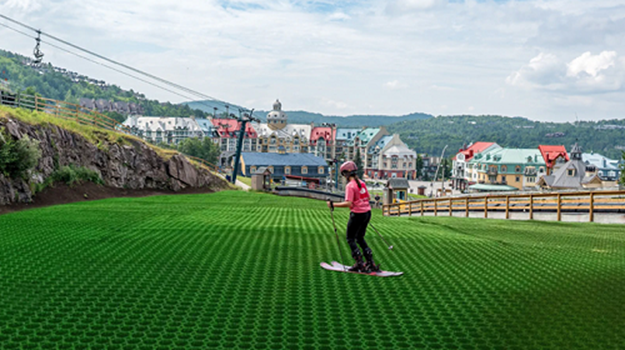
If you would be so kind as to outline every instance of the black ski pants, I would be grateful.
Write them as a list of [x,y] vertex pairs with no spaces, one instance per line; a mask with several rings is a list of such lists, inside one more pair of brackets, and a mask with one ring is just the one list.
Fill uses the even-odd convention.
[[351,212],[347,227],[347,241],[352,252],[352,256],[355,258],[362,255],[358,246],[361,247],[366,257],[371,255],[371,250],[368,246],[364,238],[366,230],[371,218],[371,211],[363,213],[357,213]]

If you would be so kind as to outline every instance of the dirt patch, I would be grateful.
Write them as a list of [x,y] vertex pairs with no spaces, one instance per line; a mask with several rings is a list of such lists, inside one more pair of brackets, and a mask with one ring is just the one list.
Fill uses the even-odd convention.
[[196,194],[211,193],[216,192],[209,188],[189,188],[178,191],[146,189],[137,190],[106,187],[89,182],[86,182],[70,186],[60,183],[54,184],[54,187],[49,187],[34,197],[32,203],[22,203],[4,206],[0,206],[0,215],[12,212],[35,208],[86,201],[123,197],[144,197],[158,195],[187,194]]

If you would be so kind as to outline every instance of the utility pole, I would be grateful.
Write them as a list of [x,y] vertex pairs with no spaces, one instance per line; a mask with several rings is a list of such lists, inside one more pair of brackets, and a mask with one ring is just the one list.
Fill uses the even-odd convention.
[[[236,178],[238,174],[239,170],[241,153],[242,149],[243,141],[246,131],[246,126],[248,122],[252,121],[261,122],[257,119],[252,117],[254,109],[253,108],[249,114],[240,114],[238,121],[242,124],[240,128],[237,143],[237,145],[234,162],[235,161],[232,177],[232,183],[236,185]],[[225,107],[228,108],[228,106]]]

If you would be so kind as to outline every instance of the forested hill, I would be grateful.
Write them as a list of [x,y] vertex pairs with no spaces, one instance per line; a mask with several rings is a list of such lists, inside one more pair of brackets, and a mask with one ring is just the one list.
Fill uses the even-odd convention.
[[399,133],[403,141],[420,153],[425,153],[439,156],[445,145],[449,146],[446,152],[448,156],[455,153],[465,144],[480,141],[496,142],[503,147],[536,148],[540,145],[563,145],[569,150],[571,145],[578,141],[584,152],[593,151],[614,159],[620,159],[622,150],[625,150],[625,120],[606,120],[595,122],[559,123],[539,122],[519,117],[485,116],[445,116],[415,121],[406,121],[393,124],[387,127],[390,133]]
[[[103,99],[118,102],[132,102],[143,106],[145,115],[187,117],[191,115],[204,116],[207,113],[197,110],[192,110],[189,106],[169,103],[162,103],[156,100],[148,100],[143,94],[130,90],[125,90],[115,85],[111,85],[104,81],[84,76],[76,72],[53,66],[52,64],[44,64],[40,67],[32,67],[28,65],[30,61],[27,57],[9,52],[0,50],[0,79],[9,83],[14,91],[27,91],[27,93],[37,93],[44,97],[78,104],[80,98]],[[106,113],[122,122],[126,117],[115,113]]]
[[[318,126],[324,123],[332,123],[342,127],[351,127],[358,128],[366,126],[369,127],[377,127],[391,124],[402,121],[411,121],[423,119],[433,118],[433,115],[422,113],[412,113],[407,115],[401,116],[373,115],[357,115],[344,117],[336,116],[326,116],[322,114],[303,111],[284,111],[287,115],[289,123],[298,124],[308,124],[313,123]],[[196,108],[208,112],[213,113],[213,108],[217,107],[219,111],[225,111],[225,104],[218,101],[195,101],[183,103],[188,105],[192,108]],[[258,110],[253,113],[258,118],[266,122],[266,116],[269,111]],[[229,112],[238,115],[238,110],[239,106],[229,105]]]

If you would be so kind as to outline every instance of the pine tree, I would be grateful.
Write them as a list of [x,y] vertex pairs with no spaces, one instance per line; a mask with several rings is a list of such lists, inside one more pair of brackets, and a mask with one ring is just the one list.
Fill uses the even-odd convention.
[[355,157],[354,162],[356,165],[358,170],[357,171],[357,176],[361,179],[363,178],[364,172],[362,161],[359,148],[358,147],[356,153]]

